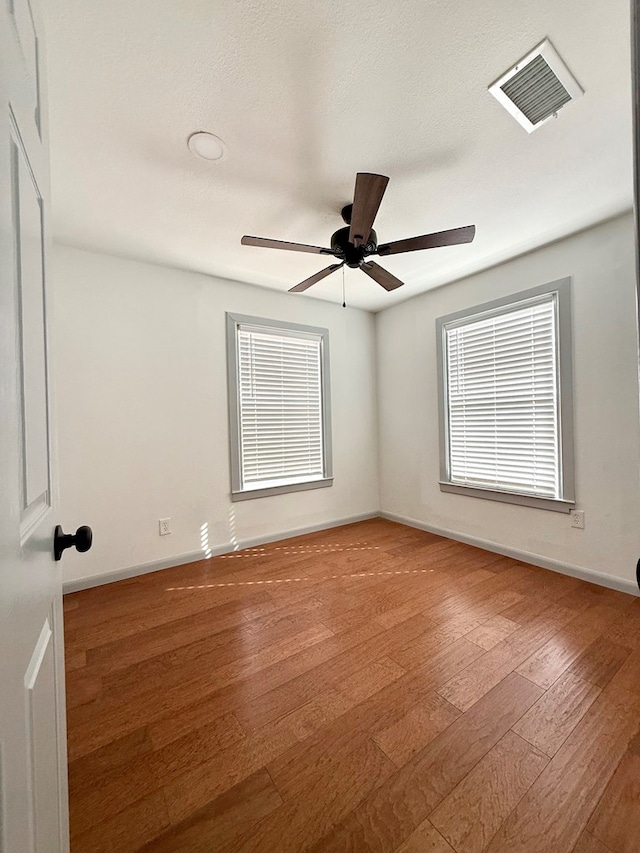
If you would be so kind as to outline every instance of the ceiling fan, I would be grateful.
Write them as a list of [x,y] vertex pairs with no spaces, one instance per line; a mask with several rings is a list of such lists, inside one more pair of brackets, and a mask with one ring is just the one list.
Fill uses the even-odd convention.
[[462,227],[383,244],[378,244],[373,224],[389,180],[386,176],[368,173],[357,173],[353,203],[342,207],[341,215],[347,227],[340,228],[331,237],[330,248],[243,235],[241,245],[254,246],[334,256],[340,263],[331,264],[288,290],[300,293],[345,265],[352,268],[359,268],[389,292],[405,283],[373,261],[365,260],[372,255],[384,256],[444,246],[470,243],[475,237],[475,225]]

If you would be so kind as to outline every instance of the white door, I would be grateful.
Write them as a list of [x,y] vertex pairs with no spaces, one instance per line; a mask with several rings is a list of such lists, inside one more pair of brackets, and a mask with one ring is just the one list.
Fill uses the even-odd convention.
[[0,0],[0,531],[0,831],[1,853],[63,853],[68,850],[66,752],[61,585],[59,565],[51,556],[55,516],[48,364],[46,278],[48,207],[48,166],[41,27],[28,0]]

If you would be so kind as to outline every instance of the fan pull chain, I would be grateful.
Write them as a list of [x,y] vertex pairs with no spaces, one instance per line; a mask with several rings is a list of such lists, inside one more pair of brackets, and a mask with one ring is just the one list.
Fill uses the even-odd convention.
[[342,307],[346,309],[345,285],[345,273],[344,266],[343,264],[342,271],[342,284],[343,298],[343,302]]

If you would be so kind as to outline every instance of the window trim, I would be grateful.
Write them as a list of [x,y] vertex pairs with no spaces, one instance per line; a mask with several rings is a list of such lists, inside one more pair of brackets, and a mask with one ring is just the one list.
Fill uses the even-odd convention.
[[[330,404],[331,398],[330,377],[329,332],[327,328],[307,326],[300,324],[226,312],[227,340],[227,362],[231,488],[231,501],[240,501],[293,492],[330,487],[333,483],[332,462],[331,411]],[[238,339],[237,330],[240,325],[260,326],[297,334],[301,337],[316,336],[320,338],[320,360],[324,470],[322,478],[296,483],[253,489],[242,489],[242,470],[240,454],[240,400],[238,385]]]
[[[565,513],[570,512],[575,506],[574,438],[572,355],[571,277],[561,279],[447,315],[436,318],[436,330],[440,467],[439,487],[440,491]],[[561,498],[549,498],[508,491],[463,485],[451,482],[449,464],[448,396],[445,360],[447,327],[471,317],[479,318],[483,315],[506,313],[518,304],[552,293],[556,294],[557,305],[556,324],[558,347],[557,351],[559,450]]]

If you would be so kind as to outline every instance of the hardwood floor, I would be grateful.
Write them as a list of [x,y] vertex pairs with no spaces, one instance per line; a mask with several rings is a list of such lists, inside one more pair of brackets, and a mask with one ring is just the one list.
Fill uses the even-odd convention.
[[247,853],[427,853],[633,853],[640,837],[640,600],[378,518],[211,559],[65,596],[72,853]]

